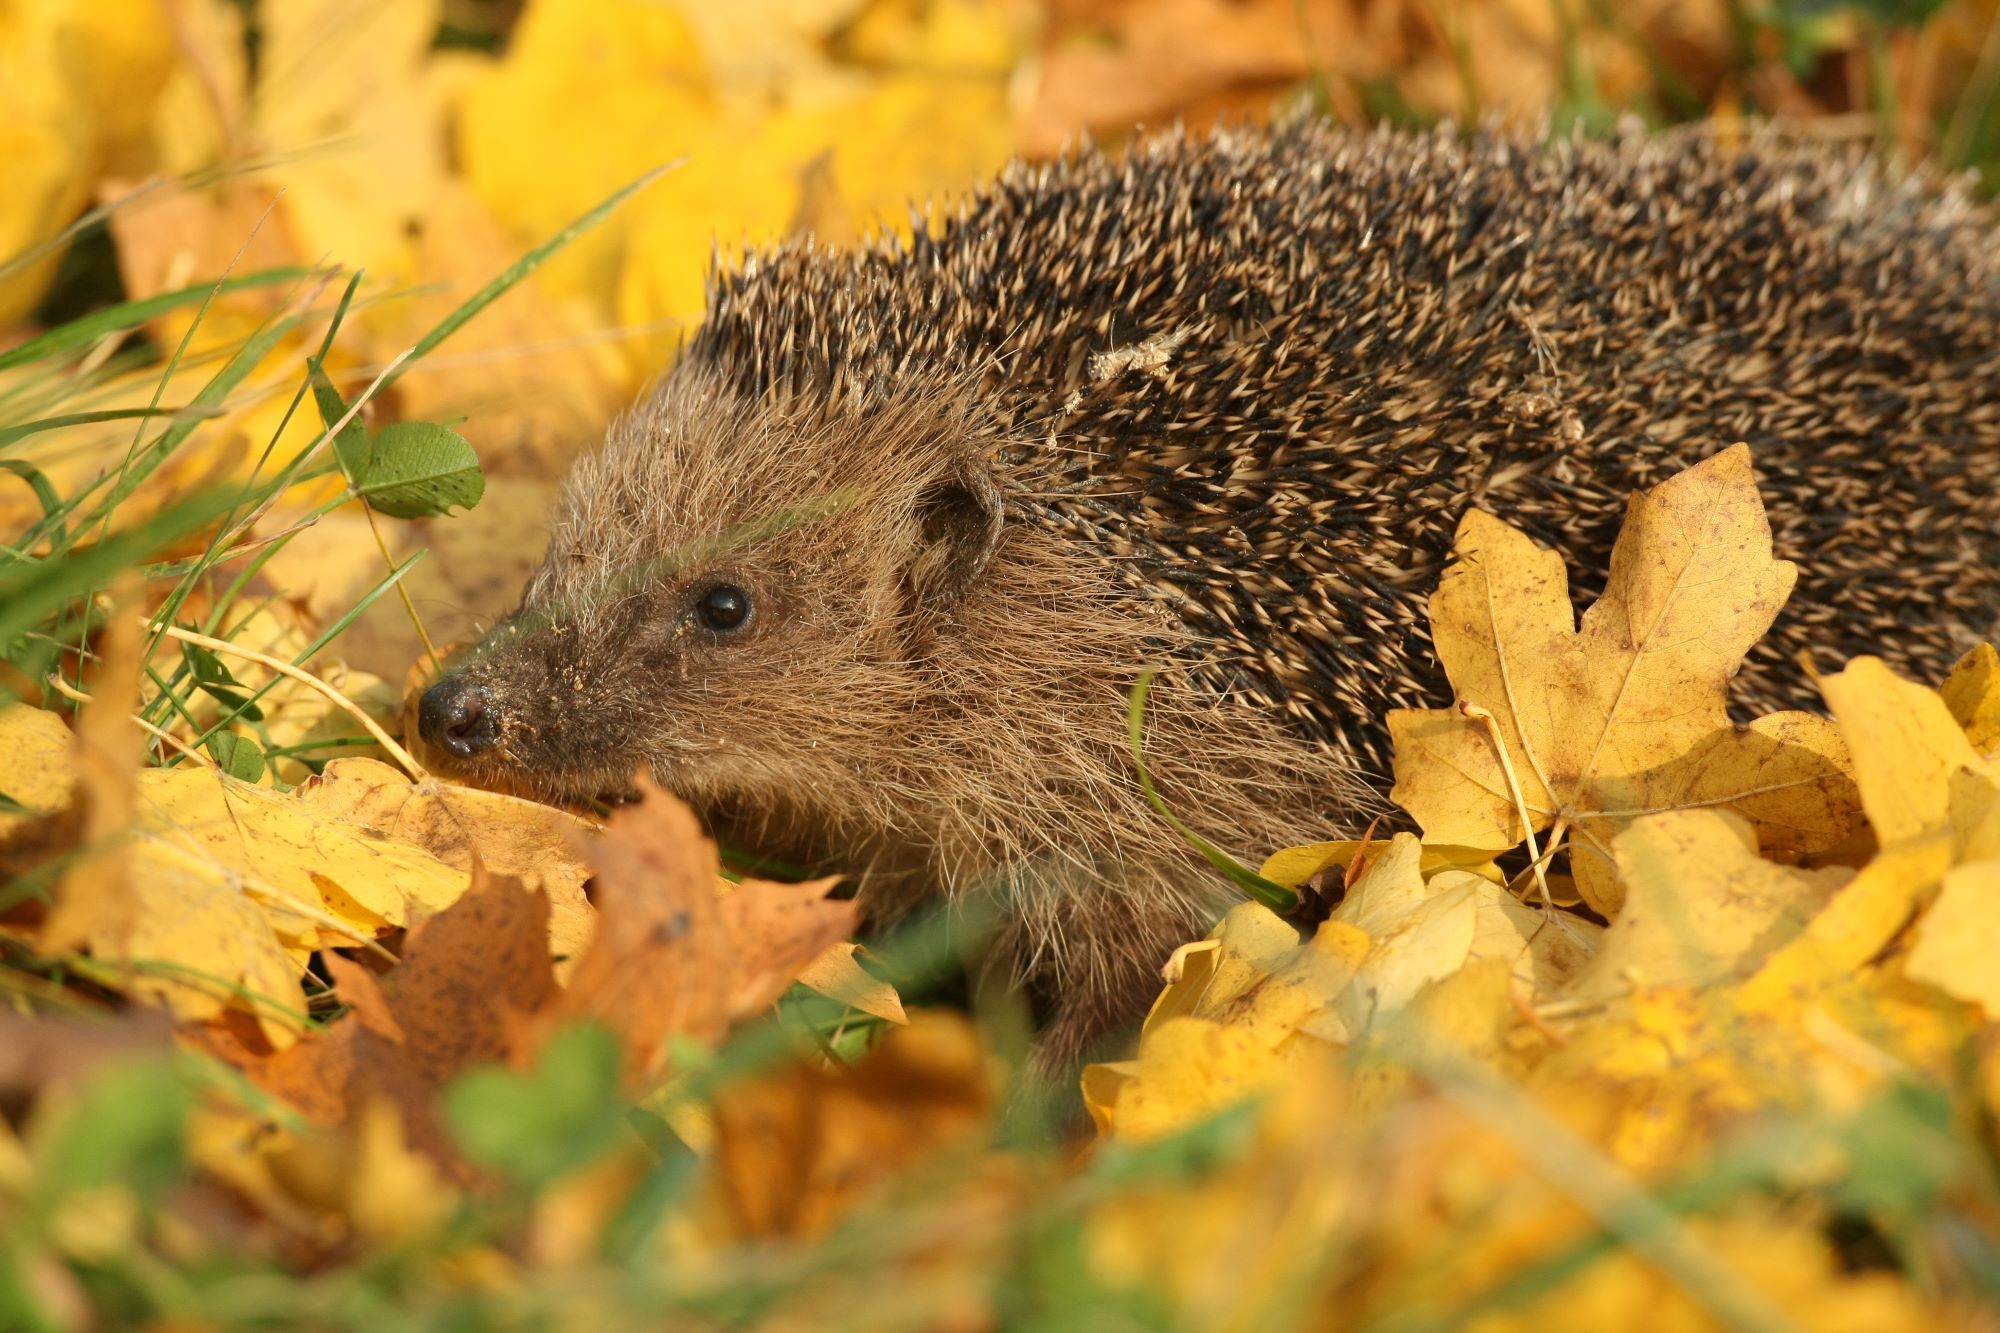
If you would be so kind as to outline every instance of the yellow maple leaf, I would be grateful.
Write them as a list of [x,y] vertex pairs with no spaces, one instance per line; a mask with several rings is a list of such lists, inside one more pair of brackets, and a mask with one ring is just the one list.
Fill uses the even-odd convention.
[[2000,757],[2000,654],[1991,643],[1982,643],[1965,653],[1939,689],[1939,694],[1977,752],[1989,761]]
[[300,788],[296,798],[304,809],[371,829],[391,839],[420,848],[453,869],[469,873],[476,861],[490,872],[516,877],[548,893],[551,952],[572,960],[588,945],[596,919],[583,890],[591,871],[583,853],[584,841],[597,826],[566,811],[506,794],[433,781],[413,782],[398,769],[374,759],[336,759]]
[[463,893],[468,876],[417,846],[380,837],[362,825],[326,815],[293,798],[201,766],[138,769],[140,736],[128,713],[107,701],[138,697],[138,618],[114,615],[101,649],[105,663],[70,747],[56,747],[52,729],[23,708],[0,713],[0,724],[31,742],[8,751],[0,776],[28,793],[36,810],[85,796],[80,851],[65,873],[37,942],[52,953],[83,948],[112,973],[104,980],[194,1022],[230,1009],[248,1009],[274,1046],[287,1046],[304,1026],[298,981],[306,953],[328,940],[352,944],[441,909]]
[[861,1012],[901,1025],[909,1021],[899,995],[893,986],[863,969],[856,956],[859,946],[849,940],[830,946],[803,969],[797,977],[800,984]]
[[[688,152],[714,121],[714,102],[705,61],[694,30],[677,5],[641,0],[540,0],[525,7],[502,61],[470,80],[461,95],[455,129],[464,176],[486,205],[523,243],[546,236],[641,173]],[[629,219],[616,217],[556,255],[542,273],[552,290],[587,300],[615,288],[622,249],[632,233]],[[732,213],[713,220],[727,234]]]
[[66,879],[44,939],[48,948],[87,947],[93,956],[119,970],[123,988],[190,1021],[205,1020],[228,1008],[247,1008],[275,1046],[287,1045],[302,1028],[298,981],[306,953],[324,943],[355,943],[449,905],[465,888],[466,876],[419,848],[373,836],[357,825],[318,816],[293,798],[198,767],[144,770],[137,777],[138,808],[134,824],[117,842],[118,858],[92,857]]
[[1953,778],[1963,773],[1991,781],[2000,780],[2000,770],[1981,758],[1945,701],[1937,692],[1899,677],[1879,658],[1857,658],[1843,670],[1818,681],[1852,754],[1862,806],[1881,843],[1885,846],[1939,832],[1952,825]]
[[70,753],[73,742],[69,729],[57,714],[17,702],[0,707],[0,789],[20,810],[0,810],[0,842],[41,816],[58,811],[68,804],[77,781]]
[[1249,1095],[1278,1083],[1290,1060],[1243,1027],[1184,1015],[1162,1023],[1149,1034],[1136,1060],[1089,1066],[1083,1075],[1082,1096],[1101,1133],[1141,1142],[1159,1138],[1198,1122]]
[[1947,798],[1951,822],[1953,855],[1959,863],[2000,859],[2000,781],[1991,773],[1960,769],[1948,779]]
[[309,259],[327,255],[348,266],[405,282],[416,277],[410,222],[421,218],[445,171],[444,94],[437,84],[439,68],[429,58],[443,8],[436,0],[288,0],[260,11],[257,79],[250,136],[256,147],[277,157],[273,181],[282,190],[285,225],[297,253]]
[[80,944],[111,971],[104,979],[133,997],[166,1008],[182,1021],[201,1022],[230,1009],[247,1011],[274,1047],[288,1046],[304,1029],[304,1001],[298,990],[306,949],[294,941],[313,929],[314,922],[271,908],[278,898],[255,899],[229,871],[169,840],[139,837],[116,863],[93,858],[83,870],[66,878],[58,905],[66,936],[59,944]]
[[1740,817],[1718,810],[1680,810],[1642,817],[1619,833],[1613,845],[1626,895],[1622,911],[1604,935],[1600,952],[1569,989],[1567,999],[1605,999],[1640,987],[1701,985],[1750,970],[1775,948],[1797,937],[1853,873],[1841,867],[1810,871],[1774,864],[1758,856],[1754,831]]
[[[155,151],[145,170],[165,178],[144,184],[108,176],[98,186],[101,200],[132,197],[110,214],[121,276],[134,297],[261,268],[296,265],[364,270],[367,280],[326,360],[329,373],[352,392],[521,253],[447,168],[447,116],[461,86],[491,62],[465,54],[432,51],[440,20],[438,0],[294,0],[257,16],[255,68],[246,57],[245,15],[224,0],[186,0],[169,8],[176,42],[185,53],[148,120]],[[378,401],[405,416],[479,414],[470,434],[483,447],[489,429],[514,445],[525,432],[544,451],[567,450],[600,427],[625,371],[609,351],[570,345],[583,330],[548,304],[530,280],[506,294],[484,329],[456,339],[449,353],[423,363],[395,399]],[[230,400],[230,413],[187,452],[205,454],[237,444],[244,465],[272,441],[282,459],[321,437],[317,412],[294,410],[293,393],[319,317],[341,291],[329,274],[293,284],[221,293],[210,302],[161,315],[154,326],[168,347],[192,330],[195,351],[233,349],[273,314],[304,315],[307,328],[280,340]],[[533,405],[520,419],[497,426],[488,410],[497,401]],[[184,374],[166,400],[185,399],[202,381]],[[616,389],[607,383],[607,365],[622,377]],[[152,378],[131,390],[150,395]]]
[[[145,119],[168,72],[173,53],[160,7],[145,0],[25,0],[0,6],[0,160],[7,164],[8,192],[0,211],[0,312],[0,329],[27,315],[53,275],[62,251],[47,244],[82,211],[100,169],[118,169],[130,162]],[[17,268],[7,264],[31,251],[39,252]]]
[[[1304,1030],[1333,1041],[1352,1041],[1376,1029],[1412,1004],[1424,987],[1453,975],[1475,960],[1495,959],[1510,967],[1526,955],[1537,979],[1552,987],[1589,957],[1594,926],[1563,921],[1526,906],[1489,879],[1461,870],[1445,870],[1425,881],[1420,870],[1421,847],[1413,836],[1399,833],[1367,869],[1334,912],[1331,921],[1364,932],[1369,947],[1348,985],[1334,998],[1327,1013],[1304,1026]],[[1564,931],[1575,931],[1576,940],[1565,942]]]
[[1151,1006],[1143,1027],[1146,1032],[1174,1017],[1213,1013],[1246,993],[1299,948],[1301,939],[1299,930],[1260,904],[1245,902],[1228,912],[1205,939],[1179,947],[1162,970],[1167,984]]
[[48,249],[28,260],[25,254],[60,231],[88,197],[88,135],[76,121],[73,106],[63,92],[59,70],[19,45],[5,29],[0,29],[0,51],[13,58],[0,59],[0,88],[6,91],[0,106],[0,158],[9,163],[9,205],[0,211],[0,260],[25,260],[0,275],[0,327],[12,324],[30,312],[53,275],[61,253]]
[[[1991,980],[1991,960],[2000,943],[2000,917],[1993,914],[1994,889],[2000,878],[2000,765],[1982,755],[1973,738],[1989,734],[1994,656],[1989,648],[1966,655],[1941,692],[1904,680],[1877,658],[1861,657],[1819,683],[1851,748],[1864,809],[1884,850],[1862,874],[1883,880],[1884,912],[1899,926],[1913,910],[1924,908],[1904,968],[1907,976],[2000,1013],[2000,993]],[[1901,866],[1893,881],[1877,865]]]
[[[376,836],[359,824],[323,815],[295,797],[242,782],[212,770],[184,767],[146,770],[139,777],[143,824],[149,836],[176,847],[220,878],[239,879],[281,914],[288,899],[307,908],[299,922],[330,918],[363,939],[449,905],[465,888],[466,875],[418,846]],[[315,943],[313,932],[300,930],[301,943]]]
[[633,375],[651,374],[702,313],[713,245],[764,244],[803,227],[827,242],[859,235],[882,217],[898,227],[908,205],[970,187],[992,172],[1015,146],[1008,80],[1026,39],[1019,5],[933,0],[921,4],[767,3],[721,6],[618,0],[541,0],[528,6],[503,61],[466,87],[456,128],[467,180],[519,240],[543,234],[650,167],[678,161],[677,170],[544,269],[550,289],[641,335],[628,345]]
[[[1230,912],[1205,942],[1178,950],[1169,965],[1170,984],[1156,1001],[1143,1027],[1138,1060],[1092,1066],[1085,1074],[1085,1097],[1101,1127],[1122,1134],[1132,1114],[1146,1124],[1172,1122],[1167,1106],[1180,1102],[1185,1124],[1216,1103],[1187,1091],[1207,1078],[1209,1066],[1247,1048],[1285,1058],[1352,1044],[1385,1030],[1422,1003],[1436,1003],[1441,1011],[1470,1004],[1505,1013],[1509,988],[1475,985],[1438,999],[1438,988],[1487,963],[1533,990],[1555,992],[1590,959],[1597,928],[1585,922],[1562,921],[1519,903],[1504,887],[1468,870],[1448,869],[1423,877],[1424,848],[1407,833],[1371,849],[1370,863],[1332,915],[1306,938],[1263,906],[1245,903]],[[1468,1032],[1483,1026],[1454,1012],[1448,1029]],[[1169,1054],[1154,1049],[1159,1033],[1180,1032]],[[1253,1064],[1258,1071],[1278,1067],[1260,1053]],[[1185,1019],[1217,1029],[1178,1029]]]
[[[1281,849],[1268,857],[1258,872],[1261,877],[1290,888],[1297,888],[1311,878],[1330,868],[1345,868],[1365,850],[1379,852],[1384,844],[1349,840],[1336,840]],[[1421,850],[1420,873],[1427,877],[1449,868],[1468,871],[1498,883],[1505,883],[1506,876],[1493,862],[1491,853],[1483,849],[1425,843]]]
[[1744,1008],[1777,1009],[1851,980],[1859,969],[1884,951],[1904,928],[1949,866],[1952,852],[1948,841],[1940,837],[1900,844],[1877,853],[1794,938],[1778,947],[1739,988],[1739,1002]]
[[1983,860],[1953,867],[1943,875],[1941,888],[1925,914],[1915,941],[1903,964],[1906,975],[1980,1006],[1989,1018],[2000,1017],[2000,971],[1993,964],[2000,951],[2000,860]]
[[[1652,1333],[1692,1333],[1719,1328],[1809,1329],[1829,1333],[1931,1333],[1951,1326],[1891,1272],[1854,1272],[1825,1233],[1824,1224],[1806,1208],[1787,1218],[1779,1208],[1742,1199],[1716,1217],[1693,1217],[1675,1235],[1676,1250],[1714,1256],[1710,1286],[1668,1275],[1637,1245],[1622,1246],[1553,1285],[1476,1321],[1481,1333],[1590,1333],[1610,1329],[1645,1329]],[[1477,1244],[1499,1262],[1517,1261],[1521,1235],[1488,1223],[1480,1227]]]
[[[439,19],[439,0],[293,0],[258,15],[258,56],[254,77],[246,58],[242,15],[221,0],[188,0],[171,8],[175,38],[185,52],[150,119],[158,158],[147,166],[185,177],[222,173],[220,186],[146,191],[111,217],[128,283],[136,296],[218,275],[268,207],[272,212],[264,245],[294,261],[348,264],[400,282],[417,278],[411,235],[445,173],[445,87],[429,53]],[[253,308],[260,297],[221,301],[210,317]],[[226,339],[238,332],[225,317],[200,340]],[[106,193],[122,193],[127,187],[114,180]],[[192,313],[167,326],[179,332]]]
[[[1774,559],[1747,447],[1735,446],[1633,498],[1613,552],[1606,592],[1576,623],[1561,558],[1494,517],[1474,510],[1461,522],[1450,566],[1429,606],[1438,651],[1462,708],[1456,711],[1396,710],[1388,718],[1396,752],[1394,798],[1420,820],[1428,839],[1498,851],[1546,829],[1569,839],[1577,890],[1600,914],[1614,914],[1623,898],[1610,845],[1620,827],[1647,813],[1686,808],[1728,808],[1751,823],[1766,854],[1784,856],[1824,849],[1846,835],[1856,800],[1839,734],[1826,720],[1804,713],[1776,713],[1739,728],[1727,716],[1727,682],[1784,603],[1796,576],[1791,563]],[[1491,715],[1491,729],[1463,710],[1468,705]]]

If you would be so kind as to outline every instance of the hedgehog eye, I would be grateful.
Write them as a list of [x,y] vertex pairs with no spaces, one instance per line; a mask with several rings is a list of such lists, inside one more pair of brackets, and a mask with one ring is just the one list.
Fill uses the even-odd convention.
[[730,584],[715,584],[702,593],[695,606],[696,616],[705,628],[719,634],[728,634],[742,629],[750,620],[752,613],[751,599],[745,590]]

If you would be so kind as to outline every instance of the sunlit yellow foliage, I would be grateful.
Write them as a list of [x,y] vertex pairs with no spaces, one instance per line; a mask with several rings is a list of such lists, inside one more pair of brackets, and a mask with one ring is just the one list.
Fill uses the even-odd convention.
[[[117,1266],[137,1255],[133,1288],[207,1328],[192,1276],[244,1261],[311,1272],[331,1311],[353,1282],[399,1281],[392,1303],[463,1299],[564,1327],[630,1327],[628,1295],[773,1328],[1098,1326],[1034,1304],[1048,1275],[1105,1301],[1107,1328],[1983,1329],[1951,1293],[1975,1289],[2000,1233],[1989,1158],[2000,1076],[2000,653],[1979,645],[1935,691],[1863,656],[1818,676],[1827,710],[1731,722],[1728,681],[1792,591],[1740,446],[1635,497],[1600,599],[1578,618],[1562,559],[1490,513],[1468,513],[1430,613],[1454,708],[1395,713],[1396,799],[1419,829],[1279,850],[1262,867],[1308,904],[1289,917],[1246,903],[1173,954],[1135,1048],[1081,1075],[1095,1137],[1038,1153],[1031,1094],[1006,1103],[1003,1062],[970,1020],[903,1004],[920,972],[848,939],[859,913],[828,881],[729,884],[691,813],[656,790],[608,819],[431,778],[399,695],[420,643],[391,598],[300,678],[282,676],[232,733],[280,750],[339,739],[346,757],[275,755],[258,785],[217,770],[213,697],[167,700],[178,644],[143,653],[138,625],[159,589],[121,580],[51,688],[79,708],[0,707],[0,982],[0,1092],[29,1111],[0,1120],[0,1323],[21,1291],[47,1327],[96,1327]],[[276,319],[296,322],[117,521],[314,445],[322,424],[291,396],[351,274],[363,273],[327,369],[350,398],[478,287],[632,179],[670,168],[367,407],[367,419],[464,420],[493,484],[468,520],[389,522],[348,500],[261,567],[265,601],[218,627],[246,679],[297,657],[400,557],[430,548],[404,587],[471,625],[512,603],[552,477],[696,326],[713,257],[782,241],[849,248],[904,233],[1018,152],[1049,154],[1073,134],[1267,113],[1291,93],[1355,122],[1389,113],[1575,115],[1692,99],[1735,134],[1744,109],[1881,108],[1883,137],[1917,149],[1973,130],[1924,119],[1951,90],[2000,78],[1990,2],[1953,4],[1927,28],[1843,11],[1776,31],[1757,6],[1197,0],[528,0],[489,51],[436,41],[473,10],[444,0],[0,0],[0,348],[29,333],[80,216],[102,205],[125,290],[135,299],[282,264],[308,276],[159,316],[143,332],[180,366],[122,377],[113,337],[43,378],[0,377],[0,427],[46,412],[188,401],[247,336]],[[170,1193],[89,1174],[100,1141],[68,1142],[91,1071],[168,1039],[200,1077]],[[88,484],[136,438],[125,420],[10,443],[63,494]],[[512,1156],[480,1157],[454,1098],[483,1083]],[[594,1071],[543,1066],[564,1039],[596,1032],[606,1063]],[[0,527],[36,521],[41,500],[15,474],[0,492]],[[261,517],[257,542],[303,520],[296,493]],[[261,1275],[227,1291],[261,1317]],[[604,1141],[564,1158],[595,1113]]]

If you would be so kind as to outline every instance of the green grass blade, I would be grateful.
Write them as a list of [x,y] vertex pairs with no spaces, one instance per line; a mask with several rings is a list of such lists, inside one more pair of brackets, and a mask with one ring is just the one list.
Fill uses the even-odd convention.
[[223,415],[222,407],[156,407],[98,410],[52,416],[8,427],[0,427],[0,450],[25,437],[46,431],[119,420],[185,416],[200,420]]
[[[61,497],[53,485],[41,471],[25,461],[16,459],[0,459],[0,470],[17,476],[27,483],[34,492],[43,510],[45,523],[53,516],[58,516],[63,508]],[[61,528],[57,526],[59,545],[61,540]]]
[[[189,406],[199,408],[219,406],[298,322],[294,315],[270,322],[251,336],[197,394]],[[200,417],[175,422],[135,455],[99,508],[106,516],[138,488],[185,441],[199,423]]]
[[580,235],[596,226],[628,199],[681,163],[677,160],[652,169],[621,188],[510,266],[447,316],[417,342],[404,365],[385,378],[383,388],[393,383],[445,339]]
[[[268,441],[239,497],[239,501],[216,529],[203,553],[169,595],[156,617],[161,626],[171,623],[203,575],[223,557],[225,547],[247,533],[248,522],[238,522],[246,509],[253,515],[261,511],[263,503],[291,485],[306,459],[303,452],[291,459],[273,482],[258,490],[255,482],[262,474],[304,398],[310,380],[302,379],[289,406]],[[316,367],[328,352],[349,310],[362,276],[358,270],[351,276],[323,337],[318,357],[308,359],[308,368]],[[148,641],[148,654],[157,646],[162,631],[156,630]]]
[[96,311],[69,321],[0,354],[0,371],[71,351],[80,351],[106,334],[134,327],[168,312],[208,299],[212,294],[223,294],[298,281],[317,271],[303,266],[284,266],[214,282],[188,287]]
[[1254,900],[1283,915],[1298,908],[1299,898],[1294,891],[1266,879],[1245,867],[1196,833],[1176,817],[1156,790],[1145,764],[1143,749],[1143,722],[1146,703],[1158,669],[1150,667],[1141,673],[1128,698],[1128,737],[1130,750],[1144,794],[1155,809],[1222,874]]
[[[351,608],[294,658],[292,664],[301,668],[338,636],[383,595],[396,585],[427,554],[426,550],[420,549],[396,566]],[[191,743],[190,748],[199,748],[214,734],[237,721],[241,715],[240,709],[229,709]],[[272,689],[287,677],[274,673],[270,679],[247,695],[244,700],[245,705],[255,705]]]
[[0,647],[8,644],[126,567],[140,563],[148,553],[182,535],[198,529],[221,514],[229,504],[226,496],[210,491],[185,499],[138,528],[123,532],[63,558],[21,561],[0,572]]

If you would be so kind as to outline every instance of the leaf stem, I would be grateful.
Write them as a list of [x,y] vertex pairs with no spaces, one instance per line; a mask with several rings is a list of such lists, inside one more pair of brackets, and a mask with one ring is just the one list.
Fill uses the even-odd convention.
[[[219,770],[220,766],[210,757],[201,753],[166,730],[154,724],[135,711],[130,718],[140,729],[177,750],[187,757],[206,767]],[[79,704],[92,703],[94,696],[69,684],[59,673],[52,673],[45,678],[48,686],[61,696]]]
[[160,624],[147,617],[141,617],[146,627],[156,633],[217,652],[233,655],[256,663],[308,686],[356,718],[383,748],[418,782],[428,781],[430,776],[427,771],[364,710],[333,686],[304,670],[280,659],[225,640],[198,633],[170,624]]
[[[1462,700],[1458,704],[1458,711],[1467,718],[1483,726],[1492,740],[1518,816],[1522,822],[1525,842],[1531,858],[1531,866],[1545,911],[1553,912],[1555,908],[1544,870],[1543,857],[1536,838],[1533,822],[1506,745],[1494,714],[1483,706]],[[1566,822],[1558,818],[1549,851],[1554,851]]]

